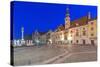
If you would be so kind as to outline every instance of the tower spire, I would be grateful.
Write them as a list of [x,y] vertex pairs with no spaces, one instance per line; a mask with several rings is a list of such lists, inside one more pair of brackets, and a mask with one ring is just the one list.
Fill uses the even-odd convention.
[[90,21],[91,17],[91,12],[88,12],[88,18]]
[[67,6],[66,10],[66,14],[65,21],[65,29],[68,29],[70,26],[70,17],[69,8]]

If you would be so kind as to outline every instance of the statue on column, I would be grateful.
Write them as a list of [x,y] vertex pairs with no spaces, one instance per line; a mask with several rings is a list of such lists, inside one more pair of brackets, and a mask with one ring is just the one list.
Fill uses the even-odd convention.
[[22,35],[21,36],[21,45],[25,45],[24,34],[24,27],[22,27],[21,30]]

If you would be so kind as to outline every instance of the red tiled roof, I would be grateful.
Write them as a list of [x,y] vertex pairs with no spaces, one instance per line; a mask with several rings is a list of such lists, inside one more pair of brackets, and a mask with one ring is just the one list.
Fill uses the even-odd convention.
[[79,26],[86,25],[88,22],[88,16],[85,16],[81,18],[76,20],[72,21],[70,25],[70,28]]

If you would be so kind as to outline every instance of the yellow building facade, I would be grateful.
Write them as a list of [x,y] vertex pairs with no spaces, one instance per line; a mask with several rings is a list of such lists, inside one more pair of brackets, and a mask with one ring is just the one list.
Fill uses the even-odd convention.
[[[50,38],[53,39],[53,40],[53,41],[57,42],[58,45],[61,41],[64,45],[64,43],[67,44],[76,44],[80,45],[81,44],[85,45],[88,44],[93,44],[91,45],[97,44],[97,19],[92,19],[91,16],[90,12],[85,16],[82,17],[73,21],[70,21],[71,18],[70,17],[69,9],[67,7],[67,11],[65,19],[65,25],[60,26],[55,30],[57,31],[52,34],[53,33],[51,33],[53,37]],[[54,37],[56,39],[55,41],[54,39]],[[54,34],[56,35],[53,35]]]
[[88,36],[90,40],[90,44],[97,44],[97,20],[95,19],[88,22],[88,33],[89,31]]

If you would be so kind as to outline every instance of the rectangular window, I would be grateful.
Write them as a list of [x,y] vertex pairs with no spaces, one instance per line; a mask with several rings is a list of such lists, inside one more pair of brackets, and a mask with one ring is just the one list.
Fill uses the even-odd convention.
[[76,40],[76,43],[78,43],[78,40]]
[[91,36],[94,36],[94,34],[91,34]]
[[71,42],[72,44],[72,39]]
[[72,35],[71,36],[72,38]]
[[65,37],[65,40],[67,40],[67,36],[63,36]]
[[85,30],[85,28],[82,29]]
[[85,41],[86,40],[83,40],[83,44],[86,44]]
[[91,27],[91,30],[93,30],[93,27]]
[[95,44],[93,39],[92,41],[91,39],[91,44],[94,45]]
[[83,31],[83,36],[87,35],[86,34],[86,31]]
[[80,33],[76,32],[76,36],[79,36],[79,34]]

